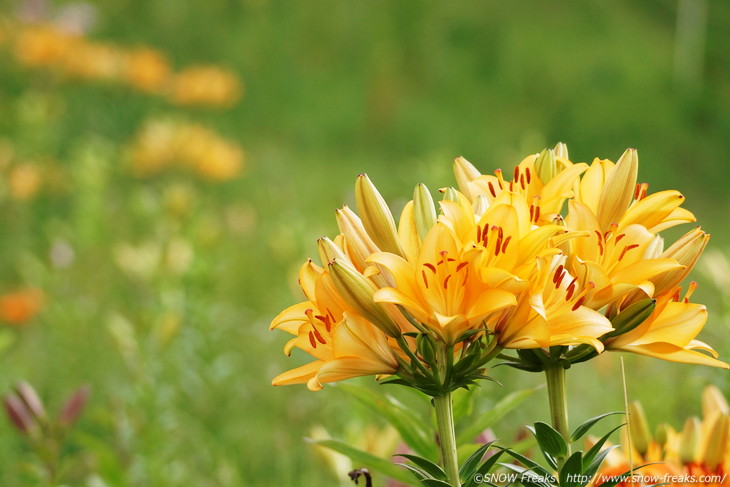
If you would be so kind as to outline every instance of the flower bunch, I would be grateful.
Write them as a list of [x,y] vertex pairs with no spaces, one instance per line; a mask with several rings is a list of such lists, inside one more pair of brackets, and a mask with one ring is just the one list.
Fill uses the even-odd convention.
[[[665,249],[659,231],[696,218],[681,206],[685,198],[675,190],[648,194],[646,183],[637,183],[638,155],[629,148],[616,163],[596,158],[590,165],[570,162],[564,144],[555,147],[527,157],[515,167],[510,181],[498,170],[492,175],[484,175],[462,157],[454,161],[458,188],[445,188],[437,209],[427,188],[420,184],[401,213],[398,225],[381,195],[366,175],[359,176],[356,184],[357,214],[345,206],[335,213],[340,233],[335,239],[320,238],[320,265],[310,260],[302,267],[299,282],[308,300],[285,310],[271,324],[296,336],[287,344],[286,353],[298,347],[316,358],[315,362],[276,377],[274,384],[308,383],[311,390],[321,388],[321,384],[360,375],[398,375],[404,381],[482,367],[504,349],[517,349],[518,356],[506,358],[515,367],[539,372],[554,362],[568,366],[607,350],[628,351],[673,361],[727,367],[708,345],[695,339],[708,317],[704,306],[689,302],[695,283],[683,297],[680,285],[701,254],[710,236],[696,227]],[[444,384],[445,376],[435,380],[447,389],[464,383]]]
[[660,231],[696,219],[683,205],[684,196],[673,190],[649,194],[647,184],[638,182],[638,154],[628,148],[616,162],[595,158],[591,164],[571,162],[564,143],[525,158],[511,171],[511,180],[500,170],[484,175],[464,158],[457,158],[454,165],[457,187],[444,187],[437,205],[425,185],[418,185],[397,220],[368,176],[359,175],[355,187],[357,213],[346,206],[335,212],[340,233],[333,239],[319,239],[319,265],[310,259],[301,268],[299,280],[307,300],[283,310],[270,324],[295,336],[284,346],[287,354],[298,347],[316,360],[275,377],[273,385],[306,383],[310,390],[320,390],[323,384],[363,375],[388,377],[387,383],[404,384],[433,397],[444,473],[448,485],[461,486],[456,454],[450,393],[486,378],[486,366],[495,359],[518,369],[546,374],[552,423],[535,429],[538,442],[546,449],[550,464],[564,476],[596,471],[590,455],[572,454],[566,395],[565,370],[607,350],[632,352],[671,361],[727,368],[710,346],[696,339],[708,318],[705,306],[689,301],[697,284],[691,283],[683,295],[681,286],[706,246],[709,236],[697,227],[666,248]]

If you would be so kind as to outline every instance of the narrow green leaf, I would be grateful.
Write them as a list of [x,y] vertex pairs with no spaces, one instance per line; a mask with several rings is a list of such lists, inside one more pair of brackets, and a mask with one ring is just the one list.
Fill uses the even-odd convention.
[[449,483],[445,481],[437,479],[425,479],[421,482],[423,486],[428,487],[451,487],[453,486]]
[[610,431],[605,435],[598,440],[586,453],[583,458],[584,468],[592,462],[610,436],[616,431],[626,425],[623,424],[616,427]]
[[417,455],[403,454],[398,454],[393,456],[403,457],[409,460],[422,469],[427,472],[429,477],[433,478],[442,479],[447,479],[447,475],[440,466],[433,462],[425,458],[421,457]]
[[626,414],[622,411],[616,411],[603,414],[589,419],[577,427],[571,436],[571,441],[577,441],[582,437],[597,423],[604,418],[614,415],[621,414]]
[[469,443],[486,429],[494,425],[507,413],[523,402],[534,393],[536,389],[526,389],[511,393],[498,402],[493,408],[482,414],[475,420],[469,422],[467,426],[460,431],[457,435],[457,444]]
[[[554,480],[554,478],[550,472],[542,466],[534,461],[516,452],[509,449],[505,449],[506,453],[522,463],[528,467],[530,471],[534,471],[539,475],[545,478],[552,479]],[[504,464],[500,465],[508,466]]]
[[361,450],[339,440],[330,439],[326,440],[316,440],[307,439],[311,444],[322,446],[343,454],[352,459],[355,463],[364,465],[373,470],[410,485],[417,486],[418,484],[409,473],[403,470],[390,461]]
[[416,415],[411,409],[407,408],[391,396],[376,394],[370,389],[352,384],[338,384],[338,388],[346,392],[364,404],[368,408],[377,412],[385,418],[399,433],[406,444],[419,455],[427,457],[437,457],[436,447],[431,440],[433,433],[429,432],[426,425],[431,424]]
[[540,447],[544,454],[546,453],[555,458],[564,458],[567,454],[567,445],[561,434],[549,425],[543,422],[536,422],[533,431]]
[[415,476],[419,483],[424,479],[431,478],[428,473],[421,469],[413,465],[405,463],[397,463],[396,465],[403,467],[409,471]]
[[580,487],[585,483],[581,481],[583,476],[582,467],[582,452],[579,451],[572,454],[566,461],[560,470],[559,476],[560,482],[560,487]]
[[553,476],[545,476],[536,473],[531,469],[512,464],[503,464],[505,463],[499,465],[501,465],[511,470],[520,474],[519,483],[526,487],[551,487],[550,484],[556,482]]
[[586,468],[585,465],[585,460],[583,463],[584,473],[587,477],[592,478],[597,472],[606,457],[612,450],[618,446],[617,444],[599,452]]
[[485,444],[478,448],[461,466],[459,474],[462,481],[474,476],[481,461],[484,455],[494,442],[494,441]]

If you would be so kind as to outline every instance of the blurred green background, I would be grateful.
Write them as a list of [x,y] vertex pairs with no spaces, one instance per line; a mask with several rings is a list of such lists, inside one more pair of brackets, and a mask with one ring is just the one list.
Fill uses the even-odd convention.
[[[462,154],[484,172],[516,164],[524,156],[563,140],[575,162],[601,157],[616,160],[627,146],[639,149],[641,178],[652,190],[680,189],[703,227],[713,234],[708,264],[694,272],[701,285],[695,297],[710,307],[710,319],[701,337],[730,359],[727,265],[730,167],[730,3],[721,0],[548,2],[520,1],[411,2],[400,0],[290,2],[261,0],[50,2],[2,1],[0,29],[0,294],[40,289],[44,303],[27,319],[0,328],[0,392],[22,378],[33,384],[52,411],[80,384],[92,385],[91,401],[70,434],[64,452],[71,486],[305,486],[340,485],[302,439],[322,424],[336,437],[356,436],[366,425],[383,423],[331,387],[314,394],[301,387],[271,388],[271,377],[306,361],[305,357],[286,358],[280,351],[289,336],[268,331],[269,322],[280,310],[301,299],[295,284],[298,267],[309,256],[316,257],[316,237],[336,234],[334,208],[353,203],[355,175],[367,172],[397,213],[420,181],[434,189],[453,184],[452,159]],[[22,32],[40,24],[82,33],[83,39],[117,52],[148,47],[163,55],[171,72],[201,64],[217,66],[238,80],[238,93],[223,103],[180,103],[163,88],[145,90],[111,75],[81,75],[56,63],[32,64],[21,47]],[[725,371],[628,357],[629,396],[643,401],[653,425],[666,420],[678,427],[685,416],[699,413],[699,393],[710,382],[730,392]],[[164,132],[194,125],[231,148],[241,166],[219,178],[205,178],[207,158],[181,164],[198,129],[175,138],[178,152],[162,170],[137,170],[134,149],[150,124]],[[623,407],[618,357],[612,354],[569,375],[574,420]],[[0,486],[32,485],[34,456],[26,440],[6,420],[0,421]],[[497,369],[493,373],[506,387],[486,384],[479,393],[481,409],[510,391],[540,384],[540,377]],[[496,433],[511,439],[521,423],[548,418],[543,390],[507,418]]]

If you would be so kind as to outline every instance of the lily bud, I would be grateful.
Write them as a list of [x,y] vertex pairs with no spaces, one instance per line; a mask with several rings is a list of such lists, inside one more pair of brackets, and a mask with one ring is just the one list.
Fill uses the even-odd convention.
[[654,237],[647,246],[644,252],[643,259],[651,259],[660,258],[661,255],[664,249],[664,238],[657,234]]
[[385,201],[366,174],[361,174],[357,179],[355,187],[355,193],[358,210],[365,228],[377,246],[382,250],[403,256],[403,252],[398,240],[396,226],[393,216]]
[[62,425],[69,426],[76,421],[83,411],[88,401],[90,394],[90,386],[85,385],[78,388],[65,404],[60,416],[60,422]]
[[702,397],[702,403],[703,417],[708,418],[717,413],[724,414],[730,414],[730,408],[722,392],[714,385],[709,385],[703,390]]
[[348,258],[337,244],[327,237],[322,237],[317,240],[320,257],[322,264],[326,266],[332,260],[338,259],[344,262],[349,262]]
[[604,231],[609,229],[612,223],[618,223],[632,201],[638,173],[638,157],[636,149],[627,149],[618,161],[609,174],[600,196],[597,215],[600,226]]
[[[628,333],[643,323],[652,313],[656,306],[656,300],[650,299],[644,299],[627,307],[623,310],[615,317],[610,321],[615,330],[602,337],[602,340],[608,339]],[[610,343],[606,345],[610,348]]]
[[336,210],[336,218],[338,227],[340,231],[344,236],[349,255],[358,270],[363,271],[367,266],[365,259],[373,253],[380,251],[367,233],[359,217],[345,205],[342,209]]
[[538,156],[535,162],[535,169],[539,178],[543,184],[547,184],[555,175],[557,171],[555,155],[552,149],[543,149]]
[[423,184],[418,184],[415,188],[413,197],[414,207],[414,217],[418,234],[421,240],[424,240],[429,230],[435,225],[437,218],[434,202],[428,188]]
[[37,420],[44,421],[47,417],[42,401],[33,387],[29,383],[22,381],[15,386],[15,390],[18,396],[23,402],[27,408],[27,409]]
[[683,281],[694,267],[709,241],[710,235],[701,230],[701,228],[697,227],[686,234],[679,239],[659,256],[662,258],[673,258],[684,267],[666,272],[656,277],[651,279],[655,286],[655,295],[659,295],[674,288]]
[[718,465],[723,462],[730,432],[730,416],[727,414],[721,414],[716,416],[715,420],[711,424],[704,442],[703,449],[701,457],[710,471],[714,471]]
[[682,441],[680,445],[680,460],[685,464],[694,462],[697,460],[702,426],[700,420],[694,416],[686,420],[681,436],[682,436]]
[[368,279],[361,274],[352,266],[337,259],[333,259],[329,264],[330,274],[338,290],[349,305],[353,307],[358,313],[390,336],[396,337],[400,335],[400,331],[395,323],[381,306],[372,299],[378,288]]
[[459,189],[465,196],[471,200],[475,195],[471,194],[469,187],[469,183],[481,176],[481,173],[468,161],[462,157],[457,157],[454,162],[454,170],[455,176]]
[[660,424],[657,428],[655,433],[655,437],[656,441],[659,445],[663,447],[667,442],[669,438],[672,429],[669,425],[665,424]]
[[487,198],[483,195],[478,195],[474,200],[474,202],[472,206],[476,220],[480,219],[483,214],[488,210],[489,206],[489,202]]
[[568,149],[566,144],[562,142],[558,142],[554,148],[553,150],[556,158],[562,158],[568,160],[569,160],[569,156]]
[[637,451],[643,456],[645,455],[648,450],[651,439],[651,435],[645,413],[641,404],[637,401],[633,401],[629,406],[630,426],[632,441]]
[[7,394],[3,400],[8,417],[15,427],[22,433],[28,434],[37,427],[37,424],[33,417],[32,413],[28,409],[25,403],[15,394]]
[[459,202],[459,193],[455,188],[449,187],[439,189],[439,191],[443,194],[442,201],[448,201]]

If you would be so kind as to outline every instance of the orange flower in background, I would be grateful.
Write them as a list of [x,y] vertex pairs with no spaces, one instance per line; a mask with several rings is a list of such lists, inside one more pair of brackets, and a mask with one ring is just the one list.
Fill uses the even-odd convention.
[[169,99],[175,104],[182,105],[204,105],[226,107],[233,105],[240,98],[242,91],[242,86],[237,76],[231,72],[218,67],[204,65],[206,66],[193,66],[185,69],[176,74],[170,81]]
[[37,289],[31,288],[11,293],[0,295],[0,321],[12,326],[22,326],[29,322],[42,308],[44,300],[42,292]]
[[168,61],[162,52],[149,48],[140,48],[128,52],[126,58],[124,69],[124,75],[129,82],[136,88],[142,91],[152,93],[160,93],[168,80],[170,73],[170,67]]
[[627,479],[616,487],[641,487],[658,484],[680,487],[730,487],[730,409],[722,393],[714,386],[706,386],[702,396],[703,418],[689,417],[680,432],[667,425],[659,425],[657,436],[651,434],[646,416],[640,404],[636,401],[631,405],[630,414],[632,441],[628,442],[628,435],[624,433],[621,447],[610,452],[603,467],[592,484],[599,487],[608,477],[620,475],[630,469],[629,448],[634,467],[647,463],[652,464],[637,471],[634,483]]

